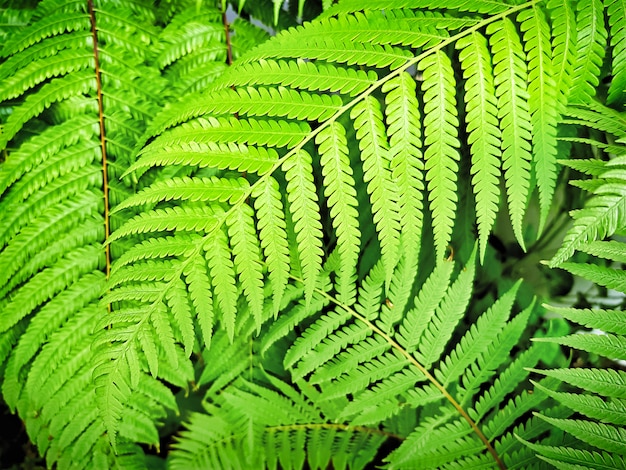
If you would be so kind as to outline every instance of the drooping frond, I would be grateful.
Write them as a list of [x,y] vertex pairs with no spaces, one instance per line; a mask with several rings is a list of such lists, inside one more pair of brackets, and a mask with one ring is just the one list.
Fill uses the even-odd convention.
[[[529,110],[531,114],[534,165],[539,193],[540,215],[538,231],[540,235],[549,214],[556,184],[557,168],[557,134],[559,91],[556,81],[556,71],[553,66],[553,60],[550,39],[550,28],[547,23],[543,10],[538,5],[521,12],[518,19],[521,23],[521,28],[524,33],[525,50],[528,62],[528,80]],[[567,15],[567,3],[558,12]]]
[[494,77],[498,102],[498,116],[501,120],[502,138],[502,166],[504,171],[511,222],[517,240],[524,248],[524,239],[522,231],[522,223],[530,187],[531,153],[531,133],[532,129],[529,96],[526,85],[528,81],[526,59],[518,34],[512,21],[507,18],[490,25],[487,30],[490,37],[494,66]]
[[458,41],[457,47],[461,49],[460,59],[464,72],[466,93],[465,97],[468,140],[472,161],[472,179],[476,201],[476,216],[479,236],[480,258],[484,258],[486,244],[498,211],[500,192],[499,183],[501,172],[501,133],[498,125],[497,106],[491,62],[486,39],[477,31]]
[[458,119],[456,117],[456,101],[454,95],[455,86],[451,64],[447,55],[439,51],[434,54],[427,56],[417,67],[423,71],[422,89],[424,93],[425,108],[424,129],[426,150],[424,154],[427,185],[433,221],[433,229],[437,258],[443,258],[450,240],[453,226],[455,204],[458,200],[456,185],[459,155],[457,149],[460,145],[457,136]]

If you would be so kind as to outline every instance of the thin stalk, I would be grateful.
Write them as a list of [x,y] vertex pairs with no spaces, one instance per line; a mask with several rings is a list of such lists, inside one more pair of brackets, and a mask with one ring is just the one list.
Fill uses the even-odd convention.
[[[110,216],[109,195],[108,172],[108,165],[106,147],[106,140],[104,119],[103,100],[99,55],[95,13],[92,0],[88,0],[88,7],[91,24],[91,29],[93,42],[94,60],[94,69],[96,81],[99,119],[100,141],[102,160],[103,187],[104,209],[105,241],[110,237]],[[105,252],[105,260],[106,266],[105,268],[106,278],[110,279],[111,263],[110,244],[106,242],[104,246]]]

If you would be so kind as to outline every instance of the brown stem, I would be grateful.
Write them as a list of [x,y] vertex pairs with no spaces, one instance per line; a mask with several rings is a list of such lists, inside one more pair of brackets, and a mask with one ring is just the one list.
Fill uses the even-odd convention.
[[225,37],[227,52],[227,63],[229,66],[233,64],[232,46],[230,38],[230,33],[229,24],[227,19],[226,10],[222,14],[223,26],[224,24]]
[[[99,59],[99,53],[97,37],[96,22],[95,14],[93,4],[93,0],[87,0],[91,24],[91,28],[93,43],[94,61],[99,117],[100,140],[102,159],[103,188],[104,204],[104,213],[105,239],[108,239],[110,234],[109,194],[108,176],[107,172],[108,168],[104,119],[102,86]],[[106,263],[106,276],[108,280],[110,275],[111,265],[110,244],[104,244]]]

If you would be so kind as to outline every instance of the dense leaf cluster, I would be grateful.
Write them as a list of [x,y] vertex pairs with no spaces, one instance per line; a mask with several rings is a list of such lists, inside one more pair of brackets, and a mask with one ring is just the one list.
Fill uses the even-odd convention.
[[[234,21],[222,2],[118,0],[47,0],[0,9],[0,381],[4,400],[20,416],[48,466],[62,468],[151,468],[166,465],[171,468],[363,468],[373,464],[394,468],[546,468],[626,468],[626,375],[615,359],[626,359],[626,321],[618,305],[557,305],[553,277],[562,272],[625,295],[626,159],[626,5],[620,0],[559,0],[519,2],[471,0],[347,0],[317,3],[247,0]],[[274,38],[248,20],[255,17],[277,28]],[[570,351],[586,365],[569,361]]]

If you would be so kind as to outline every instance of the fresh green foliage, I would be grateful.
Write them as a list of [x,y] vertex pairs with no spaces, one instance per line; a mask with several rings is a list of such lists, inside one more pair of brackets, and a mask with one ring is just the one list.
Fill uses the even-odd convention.
[[[546,468],[621,468],[625,467],[626,375],[615,360],[625,359],[626,327],[620,308],[539,307],[558,302],[557,278],[562,272],[626,294],[626,278],[619,264],[626,262],[626,112],[626,15],[623,2],[571,1],[528,2],[389,0],[323,2],[248,0],[229,6],[224,1],[47,0],[0,9],[0,378],[3,400],[18,414],[49,468],[369,468]],[[580,350],[586,367],[570,367],[567,347]],[[599,335],[577,334],[573,324],[598,330]],[[277,31],[273,37],[251,22],[255,18]]]

